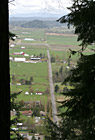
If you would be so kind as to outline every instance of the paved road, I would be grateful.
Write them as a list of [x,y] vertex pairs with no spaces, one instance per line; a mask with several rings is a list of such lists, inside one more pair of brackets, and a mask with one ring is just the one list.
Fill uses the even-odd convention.
[[[49,78],[50,90],[51,98],[52,106],[52,110],[53,122],[58,124],[59,118],[58,120],[57,111],[56,104],[54,92],[54,88],[52,76],[52,69],[51,64],[51,60],[49,52],[49,50],[47,50],[48,60],[48,64],[49,74]],[[50,46],[51,45],[47,44],[42,43],[44,44],[32,43],[18,43],[15,45],[28,45],[26,46],[30,45],[41,46],[45,46],[49,48]]]
[[50,90],[51,98],[52,106],[52,110],[53,122],[58,124],[58,120],[57,111],[55,98],[54,89],[53,81],[52,77],[52,73],[51,60],[49,50],[47,50],[48,60],[48,64],[49,74],[49,78]]

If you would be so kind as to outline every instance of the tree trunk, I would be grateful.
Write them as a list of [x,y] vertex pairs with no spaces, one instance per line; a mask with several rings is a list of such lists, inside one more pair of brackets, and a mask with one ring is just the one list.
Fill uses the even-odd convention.
[[0,90],[1,90],[0,93],[0,111],[1,109],[0,116],[0,127],[1,125],[0,134],[0,139],[3,138],[4,140],[8,140],[10,135],[9,136],[10,132],[10,107],[9,109],[10,103],[10,84],[9,67],[9,47],[8,30],[8,0],[2,0],[0,3],[0,71],[1,69],[0,75],[1,73],[0,80],[1,87]]

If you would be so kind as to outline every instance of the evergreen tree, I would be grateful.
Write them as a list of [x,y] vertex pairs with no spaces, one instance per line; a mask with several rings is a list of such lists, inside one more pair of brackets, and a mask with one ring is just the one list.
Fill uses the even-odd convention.
[[33,136],[31,140],[36,140],[35,136]]
[[15,111],[16,113],[14,118],[12,119],[11,117],[10,124],[10,139],[13,140],[22,140],[23,139],[19,133],[20,132],[12,129],[12,128],[14,125],[17,129],[17,123],[21,122],[20,117],[20,111],[19,113],[21,106],[18,102],[17,104],[15,100],[17,97],[21,92],[20,90],[20,92],[11,94],[11,98],[10,105],[11,109],[10,107],[11,111]]
[[60,70],[59,68],[59,72],[62,76],[63,72],[63,66],[61,66]]
[[58,89],[59,91],[59,86],[57,85],[55,85],[55,91],[57,94]]
[[[90,45],[95,42],[95,1],[93,0],[87,1],[89,0],[73,0],[73,5],[68,9],[71,11],[68,15],[64,16],[58,20],[62,23],[68,22],[68,28],[70,24],[74,25],[75,29],[75,33],[78,34],[78,41],[81,40],[82,49],[78,51],[81,55],[76,68],[71,70],[68,77],[64,80],[63,84],[69,84],[75,88],[68,90],[65,92],[63,92],[63,95],[67,98],[62,102],[62,107],[67,109],[61,114],[60,115],[62,119],[59,124],[59,126],[57,126],[50,120],[48,121],[48,125],[47,129],[48,133],[46,136],[47,140],[53,140],[53,138],[59,140],[90,140],[88,139],[94,140],[95,138],[95,53],[94,53],[90,55],[83,55],[82,52],[85,48],[86,50],[87,45]],[[77,52],[71,50],[71,54],[75,54]]]

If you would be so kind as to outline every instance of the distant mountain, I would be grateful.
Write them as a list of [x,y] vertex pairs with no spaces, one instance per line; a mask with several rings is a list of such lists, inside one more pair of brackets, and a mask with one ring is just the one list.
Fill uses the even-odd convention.
[[21,27],[30,28],[46,28],[59,27],[64,25],[59,23],[60,22],[52,21],[46,21],[38,20],[35,20],[31,21],[21,24]]
[[46,22],[39,20],[32,20],[34,21],[30,21],[23,24],[20,26],[27,28],[48,28],[48,25],[44,23]]
[[48,20],[42,19],[44,20],[39,19],[41,20],[37,19],[38,20],[32,20],[32,18],[20,18],[20,21],[19,18],[16,18],[13,20],[14,19],[10,20],[9,24],[10,22],[10,25],[16,26],[20,26],[26,28],[46,28],[59,27],[63,26],[66,24],[62,24],[58,22],[57,21],[52,19],[53,20],[46,19]]

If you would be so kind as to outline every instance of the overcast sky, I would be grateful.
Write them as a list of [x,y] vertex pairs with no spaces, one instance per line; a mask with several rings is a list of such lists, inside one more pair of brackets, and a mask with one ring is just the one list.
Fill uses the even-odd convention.
[[[27,14],[27,15],[31,13],[31,14],[34,13],[38,13],[43,12],[44,14],[48,12],[48,13],[53,14],[64,14],[68,13],[67,7],[71,6],[71,0],[15,0],[15,1],[10,3],[9,6],[9,15],[13,16],[20,15],[20,16],[23,15]],[[10,1],[12,0],[8,0]]]

